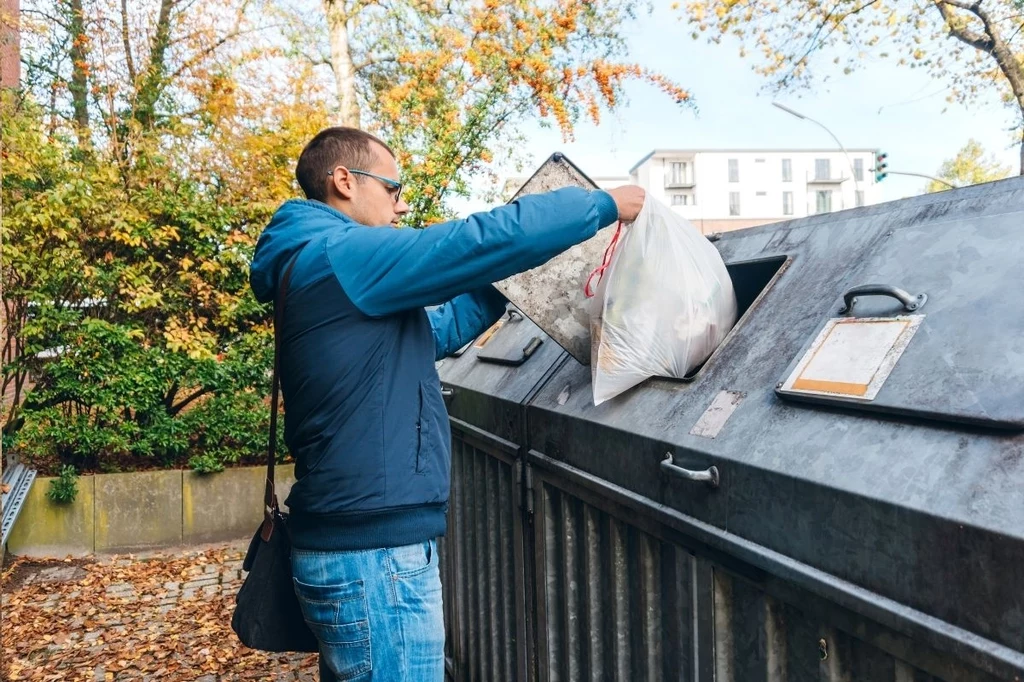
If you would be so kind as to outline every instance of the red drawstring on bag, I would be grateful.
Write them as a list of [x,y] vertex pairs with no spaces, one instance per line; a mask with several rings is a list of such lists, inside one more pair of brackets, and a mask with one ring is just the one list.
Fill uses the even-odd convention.
[[611,259],[621,234],[623,223],[619,221],[616,231],[608,245],[604,254],[601,265],[594,269],[590,274],[586,282],[584,292],[587,298],[592,298],[595,294],[591,287],[593,277],[598,276],[598,286],[603,276],[603,274],[610,264]]

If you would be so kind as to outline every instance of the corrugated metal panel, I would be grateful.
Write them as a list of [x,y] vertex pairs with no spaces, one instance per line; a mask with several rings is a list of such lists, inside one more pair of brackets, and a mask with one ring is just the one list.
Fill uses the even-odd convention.
[[540,490],[540,499],[535,519],[538,575],[538,650],[540,679],[552,682],[583,680],[694,680],[694,556],[685,550],[661,541],[545,483]]
[[[867,642],[834,627],[816,622],[797,608],[771,597],[754,585],[723,570],[713,568],[715,682],[795,682],[812,681],[835,682],[926,682],[940,679],[929,674]],[[950,672],[949,680],[987,680],[991,678],[974,671],[959,670]]]
[[442,546],[442,563],[447,636],[447,650],[455,680],[516,681],[520,666],[517,660],[523,629],[517,622],[517,580],[514,557],[516,530],[520,513],[514,463],[454,437],[452,457],[452,486],[449,511],[448,535]]
[[[920,682],[940,679],[857,637],[802,612],[800,608],[769,595],[755,583],[739,577],[683,547],[650,534],[637,526],[651,527],[648,520],[613,515],[574,496],[546,478],[539,477],[535,528],[538,630],[538,679],[548,682],[574,682],[578,680],[713,680],[717,682]],[[991,680],[988,676],[973,670],[946,667],[946,680]]]

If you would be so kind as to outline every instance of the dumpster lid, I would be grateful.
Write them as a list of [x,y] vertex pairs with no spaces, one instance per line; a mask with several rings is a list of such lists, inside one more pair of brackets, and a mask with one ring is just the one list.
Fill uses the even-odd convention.
[[829,292],[821,301],[823,319],[781,378],[776,391],[782,398],[889,413],[1011,429],[1024,429],[1024,311],[1017,289],[1004,287],[1009,278],[1024,284],[1024,238],[1012,236],[1019,231],[1019,212],[913,226],[889,232],[869,257],[847,277],[842,291]]
[[[585,282],[591,270],[599,264],[613,234],[610,230],[599,230],[594,237],[574,246],[540,266],[495,283],[495,287],[558,344],[585,366],[590,363],[590,319],[584,291]],[[597,189],[597,185],[562,153],[555,153],[548,158],[517,192],[512,201],[522,196],[568,187],[578,187],[590,190]]]

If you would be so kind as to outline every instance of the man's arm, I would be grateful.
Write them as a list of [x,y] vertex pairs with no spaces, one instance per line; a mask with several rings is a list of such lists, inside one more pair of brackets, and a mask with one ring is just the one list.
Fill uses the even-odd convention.
[[524,197],[514,203],[461,220],[432,226],[423,230],[356,227],[342,230],[327,244],[327,254],[335,274],[349,298],[366,315],[377,317],[415,308],[441,304],[460,295],[540,265],[564,250],[593,236],[599,228],[614,223],[620,214],[613,196],[603,191],[588,192],[578,188],[567,188],[552,192]]
[[437,360],[443,359],[474,339],[498,320],[505,312],[507,301],[493,286],[486,286],[480,289],[457,297],[428,313],[434,336]]

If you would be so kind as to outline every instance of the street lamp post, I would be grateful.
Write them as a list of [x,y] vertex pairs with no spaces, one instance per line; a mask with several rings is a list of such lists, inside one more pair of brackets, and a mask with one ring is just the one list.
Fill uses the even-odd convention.
[[956,185],[940,178],[931,175],[919,173],[895,171],[887,170],[887,173],[893,175],[899,175],[919,177],[928,179],[945,185],[953,189],[959,189],[958,185]]
[[[859,191],[859,187],[854,167],[849,155],[837,137],[825,126],[821,123],[781,104],[776,102],[772,102],[773,106],[797,118],[811,122],[820,127],[828,133],[844,153],[850,166],[856,189]],[[888,174],[920,177],[932,180],[945,185],[953,189],[957,189],[959,187],[947,181],[927,174],[886,170]]]
[[850,167],[853,180],[854,180],[855,190],[859,192],[859,184],[856,176],[856,172],[850,156],[845,148],[836,136],[825,126],[821,123],[811,118],[793,110],[777,102],[772,102],[773,106],[797,118],[811,122],[823,129],[829,134],[839,147],[844,154]]

